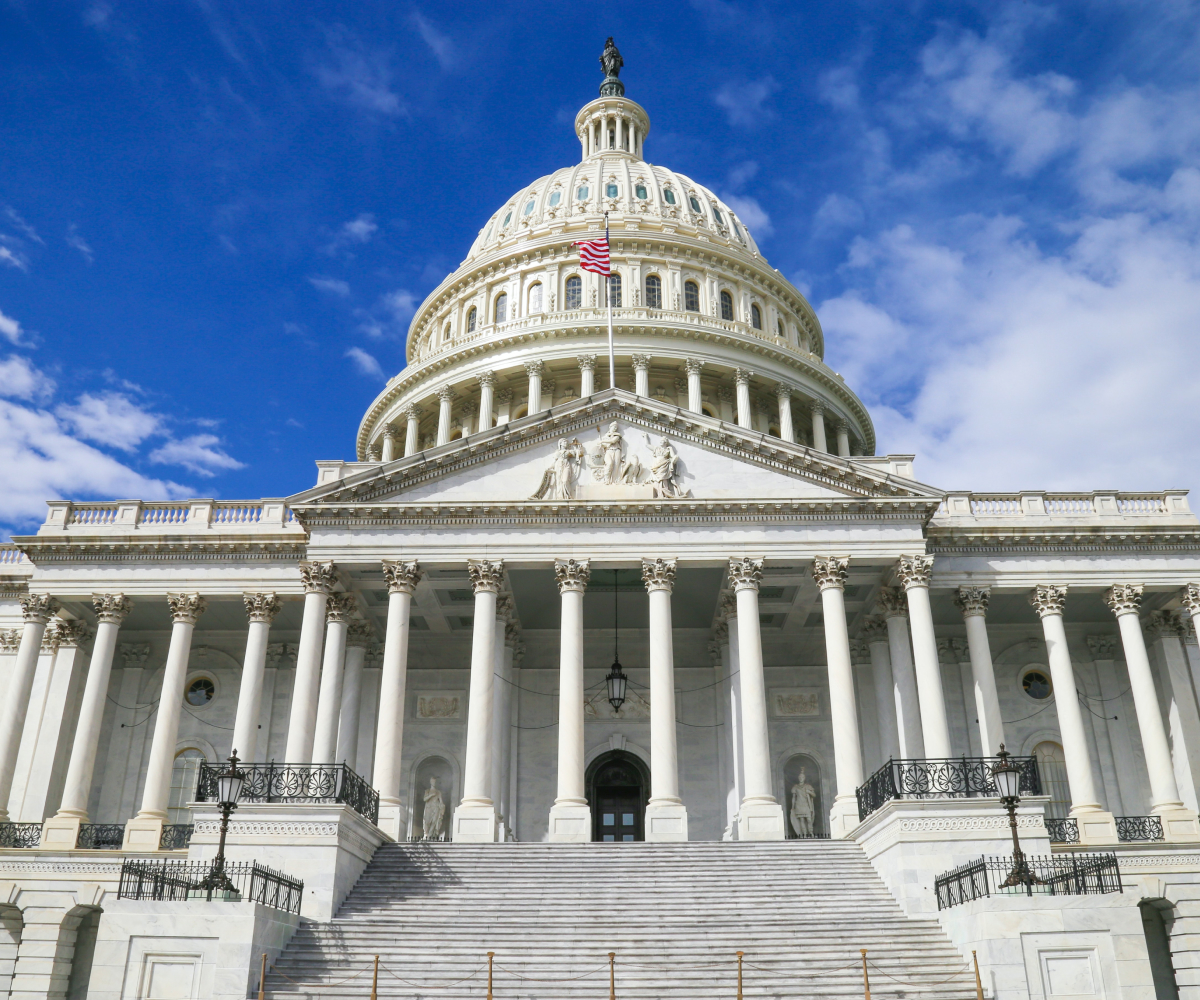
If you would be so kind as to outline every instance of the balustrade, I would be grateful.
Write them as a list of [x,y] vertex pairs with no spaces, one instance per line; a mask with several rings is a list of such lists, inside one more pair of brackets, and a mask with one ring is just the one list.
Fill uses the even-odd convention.
[[[856,790],[860,820],[864,819],[889,801],[899,799],[917,799],[998,796],[993,771],[997,757],[890,760]],[[1021,770],[1020,789],[1021,795],[1041,795],[1041,783],[1036,757],[1013,757],[1008,759]]]

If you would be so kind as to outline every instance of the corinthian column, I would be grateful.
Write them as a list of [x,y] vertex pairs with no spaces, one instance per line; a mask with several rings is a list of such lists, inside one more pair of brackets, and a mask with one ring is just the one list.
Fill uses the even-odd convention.
[[1005,740],[986,625],[986,617],[990,594],[990,589],[960,586],[953,600],[963,616],[966,629],[981,743],[984,756],[994,755]]
[[749,370],[738,368],[734,371],[736,391],[736,418],[738,425],[744,428],[752,428],[752,409],[749,390],[749,386],[752,374]]
[[249,619],[249,625],[236,714],[232,747],[243,761],[253,762],[258,760],[258,733],[263,683],[265,673],[270,625],[281,608],[281,603],[274,593],[262,594],[244,594],[243,599]]
[[524,363],[528,378],[528,392],[527,415],[532,415],[541,411],[542,379],[545,369],[544,363],[539,360]]
[[881,752],[880,764],[900,755],[893,675],[891,662],[888,629],[886,622],[879,617],[867,617],[862,624],[862,635],[868,646],[872,667]]
[[296,655],[296,669],[285,752],[286,763],[305,764],[312,761],[313,744],[327,603],[336,579],[335,564],[300,562],[299,570],[305,593],[300,639]]
[[905,590],[909,608],[913,650],[925,754],[929,759],[946,759],[952,754],[941,677],[941,670],[933,624],[929,593],[929,587],[933,562],[932,555],[901,556],[898,562],[896,572]]
[[380,689],[373,782],[380,796],[379,819],[380,828],[397,840],[401,839],[406,823],[401,797],[401,756],[403,736],[407,659],[412,595],[422,576],[417,562],[386,562],[382,564],[389,595]]
[[1116,829],[1112,814],[1104,810],[1097,797],[1072,663],[1068,647],[1063,617],[1067,587],[1039,584],[1029,598],[1042,621],[1058,719],[1072,804],[1071,816],[1077,818],[1081,842],[1094,844],[1117,843]]
[[776,394],[778,409],[780,436],[783,440],[794,443],[795,437],[791,406],[791,388],[784,383],[779,383],[776,388]]
[[512,831],[509,788],[509,767],[512,703],[512,651],[506,640],[515,610],[511,597],[503,596],[497,601],[493,694],[493,735],[491,791],[498,818],[498,841],[505,842],[510,840]]
[[651,360],[647,355],[636,354],[631,356],[631,361],[635,376],[635,394],[644,397],[649,396],[648,376]]
[[684,363],[687,376],[688,406],[689,410],[697,413],[702,412],[702,391],[700,375],[704,362],[693,358],[687,358]]
[[358,752],[363,670],[368,646],[374,640],[374,628],[370,623],[361,619],[354,619],[349,622],[346,640],[346,648],[338,724],[335,763],[344,763],[357,773],[359,769]]
[[385,463],[389,463],[395,459],[395,430],[389,425],[384,428],[382,435],[381,462]]
[[482,432],[493,427],[493,413],[494,389],[496,378],[494,372],[489,371],[481,374],[478,378],[480,386],[480,402],[479,406],[478,431]]
[[729,579],[735,591],[739,672],[742,700],[743,771],[745,791],[738,817],[738,840],[782,840],[785,836],[783,809],[774,796],[769,742],[767,709],[758,598],[764,560],[743,557],[729,559]]
[[314,732],[312,764],[338,764],[336,758],[338,725],[340,717],[347,635],[350,620],[357,607],[356,595],[350,592],[330,595],[326,611],[326,638],[320,682],[318,706]]
[[908,760],[924,759],[925,755],[918,703],[917,684],[909,635],[907,599],[899,588],[880,587],[879,605],[887,627],[894,691],[894,697],[900,758]]
[[439,400],[439,417],[436,436],[436,446],[446,445],[450,439],[452,412],[452,402],[455,397],[454,388],[446,384],[435,392]]
[[824,419],[824,404],[819,400],[814,400],[811,405],[811,413],[813,436],[813,449],[823,452],[828,452],[826,430]]
[[149,851],[158,850],[169,801],[170,787],[192,637],[196,622],[207,606],[204,598],[197,594],[177,594],[167,596],[173,623],[167,659],[165,666],[141,807],[137,815],[126,824],[123,849]]
[[485,560],[468,562],[468,570],[475,596],[472,642],[471,673],[462,800],[454,815],[452,840],[467,842],[495,842],[497,830],[497,815],[489,789],[491,773],[493,677],[496,635],[495,619],[498,594],[503,580],[504,562]]
[[59,608],[58,601],[47,595],[26,595],[20,600],[24,622],[16,660],[0,710],[0,822],[9,822],[7,807],[15,772],[16,762],[42,642],[49,621]]
[[647,841],[686,841],[688,837],[687,812],[679,793],[674,687],[673,634],[671,598],[677,565],[676,559],[642,559],[642,575],[649,597],[649,647],[651,730],[651,792],[646,811],[645,836]]
[[551,842],[591,842],[591,814],[585,790],[584,691],[584,649],[583,600],[590,576],[590,563],[586,560],[555,560],[554,571],[561,597],[559,705],[557,794],[549,815],[549,838]]
[[596,355],[581,355],[577,359],[581,374],[581,382],[580,395],[582,399],[595,394],[595,377]]
[[404,410],[406,421],[406,431],[404,457],[408,457],[417,453],[419,449],[419,420],[421,412],[419,406],[411,405]]
[[87,809],[92,783],[103,716],[120,625],[133,607],[132,602],[122,594],[93,595],[92,602],[99,621],[81,703],[60,806],[56,815],[43,824],[42,846],[70,849],[75,848],[80,825],[89,821]]
[[814,559],[813,576],[821,592],[829,680],[831,721],[833,733],[836,794],[830,817],[830,831],[833,838],[845,837],[859,823],[856,790],[863,780],[863,776],[854,687],[853,671],[845,613],[844,592],[849,558],[831,557]]

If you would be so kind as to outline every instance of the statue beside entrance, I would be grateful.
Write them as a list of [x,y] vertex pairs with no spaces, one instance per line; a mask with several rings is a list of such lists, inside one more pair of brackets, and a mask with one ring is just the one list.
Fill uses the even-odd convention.
[[445,804],[442,792],[437,788],[437,777],[429,777],[429,787],[424,794],[424,808],[422,824],[422,840],[439,840],[443,839],[442,829],[445,816]]
[[816,790],[806,779],[806,770],[802,766],[798,773],[797,783],[792,786],[790,793],[790,821],[797,838],[810,838],[814,836],[813,823],[815,812]]

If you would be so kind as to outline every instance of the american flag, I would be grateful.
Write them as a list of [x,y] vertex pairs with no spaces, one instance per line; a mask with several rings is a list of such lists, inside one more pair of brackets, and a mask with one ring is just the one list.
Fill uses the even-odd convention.
[[591,271],[606,276],[611,274],[608,236],[606,232],[605,237],[596,240],[586,241],[580,241],[575,244],[580,248],[580,265],[582,269]]

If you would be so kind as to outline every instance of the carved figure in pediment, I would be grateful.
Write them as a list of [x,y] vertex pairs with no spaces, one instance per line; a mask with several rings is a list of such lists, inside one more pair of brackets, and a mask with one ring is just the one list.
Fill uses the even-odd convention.
[[632,455],[627,461],[625,455],[624,439],[619,429],[618,422],[612,421],[607,432],[601,434],[598,449],[593,461],[596,466],[593,470],[594,478],[606,485],[629,484],[638,483],[643,470],[640,461]]
[[445,814],[445,803],[442,793],[437,787],[437,777],[431,777],[429,787],[424,794],[424,806],[422,826],[422,840],[440,840]]
[[790,820],[797,837],[804,838],[813,836],[813,820],[815,813],[816,792],[813,786],[806,781],[805,769],[801,768],[799,772],[797,782],[790,791]]
[[682,487],[677,477],[678,453],[667,439],[663,438],[659,446],[653,449],[653,460],[650,467],[648,483],[652,486],[654,498],[686,498],[690,492]]
[[554,457],[549,468],[545,471],[541,483],[530,499],[571,500],[575,498],[575,486],[586,459],[586,452],[578,437],[570,440],[564,438],[559,440]]

